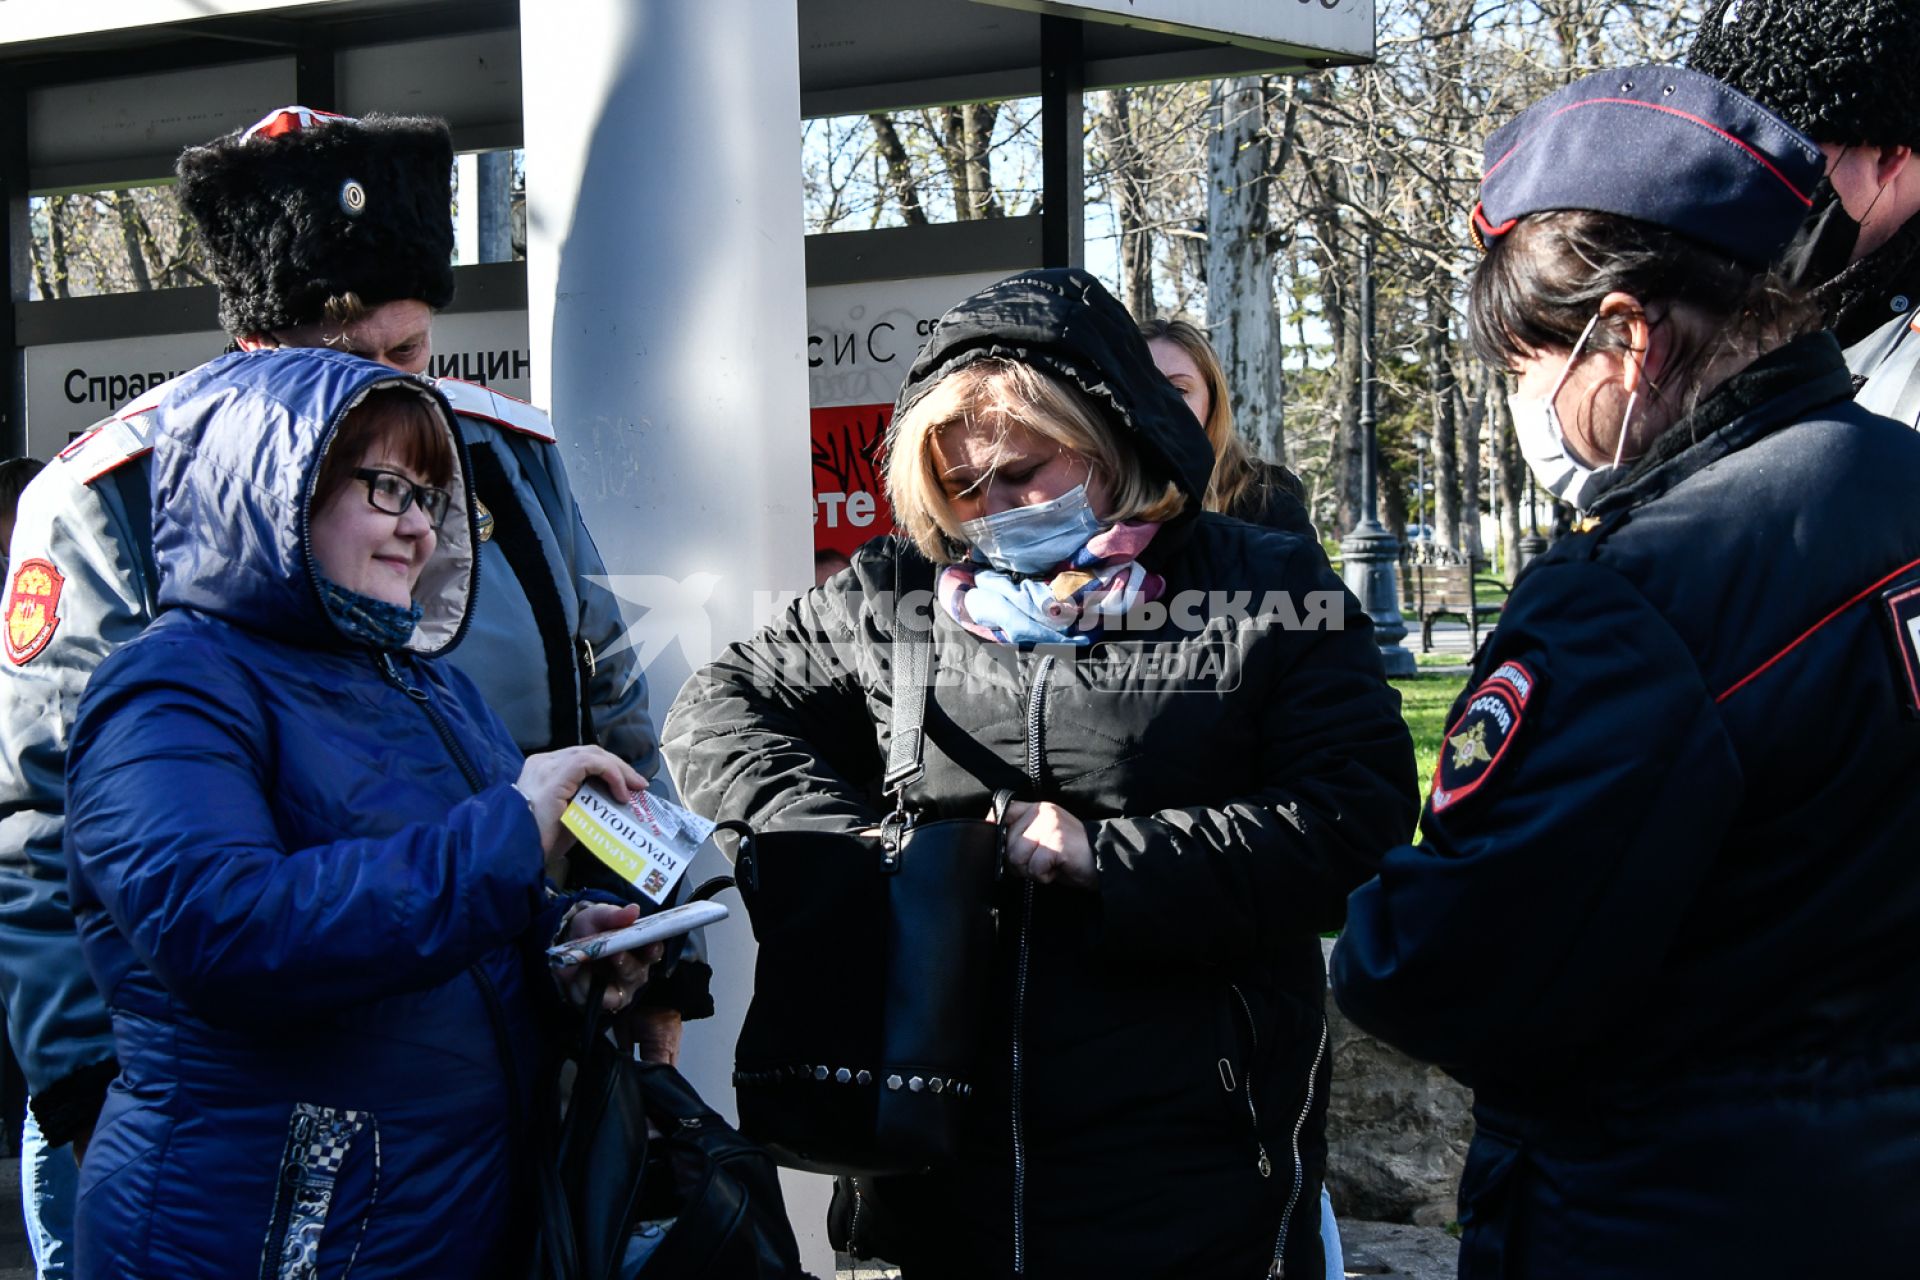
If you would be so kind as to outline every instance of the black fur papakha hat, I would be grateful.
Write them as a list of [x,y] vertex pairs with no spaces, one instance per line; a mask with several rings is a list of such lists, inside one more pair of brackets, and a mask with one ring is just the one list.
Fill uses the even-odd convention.
[[353,292],[368,306],[414,298],[440,310],[454,297],[451,201],[452,142],[444,121],[423,117],[372,116],[356,119],[295,106],[274,112],[252,127],[184,151],[177,160],[178,199],[207,242],[219,291],[221,323],[236,337],[319,321],[329,297]]
[[1920,4],[1913,0],[1710,0],[1686,62],[1752,97],[1822,143],[1920,146]]

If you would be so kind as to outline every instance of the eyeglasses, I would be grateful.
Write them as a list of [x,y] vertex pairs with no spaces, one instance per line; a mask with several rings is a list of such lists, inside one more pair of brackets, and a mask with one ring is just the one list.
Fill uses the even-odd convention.
[[368,487],[369,503],[377,510],[397,516],[405,514],[416,502],[435,530],[440,528],[450,508],[452,496],[446,489],[414,483],[401,474],[386,470],[361,468],[351,473],[354,478],[364,481]]

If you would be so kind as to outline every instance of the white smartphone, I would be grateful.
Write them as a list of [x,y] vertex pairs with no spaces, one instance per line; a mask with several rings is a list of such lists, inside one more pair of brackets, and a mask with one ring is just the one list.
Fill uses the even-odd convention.
[[670,908],[642,918],[630,926],[575,939],[547,949],[550,964],[556,968],[574,965],[642,947],[728,918],[731,913],[725,905],[709,900],[701,900]]

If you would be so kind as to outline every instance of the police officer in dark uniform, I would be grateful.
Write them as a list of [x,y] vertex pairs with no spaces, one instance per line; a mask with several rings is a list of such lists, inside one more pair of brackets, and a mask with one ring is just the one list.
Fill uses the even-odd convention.
[[1858,407],[1838,343],[1772,268],[1805,216],[1823,165],[1815,144],[1746,98],[1691,70],[1639,66],[1584,78],[1493,134],[1474,227],[1486,251],[1471,285],[1475,344],[1518,376],[1515,417],[1540,482],[1586,511],[1576,530],[1528,567],[1451,718],[1418,845],[1389,851],[1378,877],[1355,892],[1333,967],[1336,996],[1354,1021],[1473,1086],[1478,1127],[1461,1188],[1462,1280],[1841,1276],[1888,1266],[1920,1226],[1920,568],[1920,436]]

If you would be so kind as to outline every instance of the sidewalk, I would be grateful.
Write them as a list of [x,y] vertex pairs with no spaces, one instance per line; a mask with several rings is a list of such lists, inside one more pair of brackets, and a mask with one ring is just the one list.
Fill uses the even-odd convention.
[[[1435,622],[1432,633],[1432,649],[1423,655],[1419,625],[1409,624],[1409,632],[1401,646],[1416,656],[1416,662],[1424,655],[1426,661],[1420,663],[1419,670],[1421,675],[1467,675],[1474,653],[1471,634],[1465,623],[1443,620]],[[1492,625],[1484,623],[1480,629],[1480,638],[1483,644],[1493,629]],[[1435,659],[1442,656],[1450,660],[1445,664],[1436,663]]]

